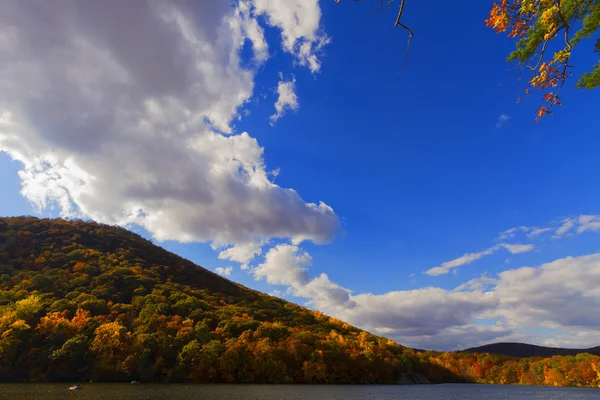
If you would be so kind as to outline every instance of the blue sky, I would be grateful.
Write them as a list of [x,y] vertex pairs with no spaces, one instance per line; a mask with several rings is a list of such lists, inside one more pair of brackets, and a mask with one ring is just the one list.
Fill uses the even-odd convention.
[[[81,216],[126,226],[156,240],[164,247],[247,286],[316,308],[408,345],[440,349],[454,349],[498,340],[519,340],[550,345],[597,346],[598,324],[580,315],[582,303],[592,315],[600,300],[593,284],[600,283],[598,179],[600,168],[597,112],[600,92],[574,89],[572,80],[563,91],[564,105],[537,125],[533,115],[541,100],[534,96],[518,104],[517,73],[503,61],[512,48],[511,41],[483,27],[491,1],[458,7],[445,1],[435,5],[415,2],[406,6],[404,20],[415,32],[408,65],[402,73],[407,32],[392,29],[394,13],[369,15],[369,4],[320,2],[253,0],[230,7],[195,5],[188,9],[126,9],[140,16],[137,35],[120,20],[111,25],[82,4],[79,16],[49,5],[47,10],[70,24],[66,29],[39,19],[25,4],[4,3],[14,31],[1,31],[4,71],[0,77],[0,116],[0,213],[4,215]],[[591,47],[583,44],[574,61],[576,76],[595,62]],[[177,15],[189,30],[166,34],[158,15]],[[173,53],[174,63],[166,62],[174,43],[197,52]],[[51,33],[45,51],[39,51],[39,32]],[[103,11],[118,12],[119,2],[107,2]],[[284,107],[274,122],[276,100]],[[120,46],[140,46],[130,54]],[[32,68],[14,69],[17,60]],[[211,68],[192,68],[198,60]],[[78,46],[67,38],[85,38]],[[515,227],[527,227],[507,234],[500,233]],[[67,51],[64,60],[55,55]]]

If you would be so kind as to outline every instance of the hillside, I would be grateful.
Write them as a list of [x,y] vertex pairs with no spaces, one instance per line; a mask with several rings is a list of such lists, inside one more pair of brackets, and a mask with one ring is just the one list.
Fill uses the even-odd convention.
[[541,357],[564,356],[570,355],[574,356],[581,353],[586,353],[600,356],[600,346],[586,349],[574,349],[547,347],[521,343],[505,342],[507,343],[495,343],[467,349],[463,352],[478,353],[485,353],[509,356],[514,357]]
[[421,363],[412,351],[389,340],[371,335],[347,324],[288,302],[249,289],[221,277],[171,253],[124,229],[90,222],[55,220],[19,217],[0,219],[0,380],[108,380],[258,382],[324,382],[391,383],[400,379],[402,372],[420,371],[438,380],[450,379],[443,369]]
[[390,383],[420,381],[423,375],[432,382],[466,382],[544,385],[600,386],[600,357],[587,354],[573,356],[521,359],[484,353],[417,351],[404,347],[390,340],[375,336],[325,315],[247,288],[223,278],[157,246],[139,236],[124,229],[90,222],[15,217],[0,219],[0,381],[126,381],[134,379],[149,382],[353,383]]

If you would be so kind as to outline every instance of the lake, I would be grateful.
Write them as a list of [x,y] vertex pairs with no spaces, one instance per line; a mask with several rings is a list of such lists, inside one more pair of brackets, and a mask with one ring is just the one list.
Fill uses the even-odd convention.
[[68,384],[0,384],[0,400],[61,400],[65,399],[98,400],[276,400],[284,399],[299,400],[401,400],[405,399],[428,400],[583,400],[600,398],[600,389],[508,386],[496,385],[462,385],[458,384],[399,386],[335,385],[196,385],[174,384],[83,384],[83,389],[79,391],[68,391]]

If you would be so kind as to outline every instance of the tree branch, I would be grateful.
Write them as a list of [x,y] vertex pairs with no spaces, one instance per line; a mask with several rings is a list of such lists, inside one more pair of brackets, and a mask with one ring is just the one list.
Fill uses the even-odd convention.
[[409,56],[411,41],[415,33],[407,26],[402,23],[401,20],[404,10],[405,0],[401,0],[401,2],[399,10],[394,27],[395,28],[399,26],[403,28],[409,32],[409,38],[408,36],[407,46],[404,65],[398,74],[402,73],[408,64]]

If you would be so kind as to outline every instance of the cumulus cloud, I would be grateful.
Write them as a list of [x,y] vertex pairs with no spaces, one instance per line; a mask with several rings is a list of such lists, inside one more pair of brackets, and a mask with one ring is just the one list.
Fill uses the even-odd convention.
[[312,263],[312,257],[295,244],[281,243],[268,250],[262,263],[249,271],[257,280],[264,279],[271,284],[288,286],[286,294],[309,299],[307,304],[318,309],[352,309],[356,304],[350,299],[351,292],[335,283],[331,282],[327,274],[323,273],[310,280],[308,268]]
[[218,256],[219,259],[234,261],[242,264],[242,269],[247,269],[249,262],[262,253],[261,247],[256,243],[246,243],[242,244],[237,244],[233,246],[221,251]]
[[269,53],[269,48],[264,36],[264,31],[256,19],[252,17],[252,3],[249,1],[239,1],[237,8],[237,14],[242,22],[242,25],[245,36],[251,41],[255,59],[259,64],[267,60]]
[[219,275],[226,276],[230,276],[233,268],[230,266],[226,267],[219,267],[215,268],[215,270]]
[[349,290],[334,282],[324,272],[310,280],[308,268],[312,263],[310,255],[295,245],[283,243],[273,247],[266,253],[264,262],[250,271],[256,279],[264,279],[271,284],[287,286],[286,291],[277,291],[278,295],[286,294],[307,299],[307,305],[355,324],[365,329],[400,340],[418,342],[419,338],[439,335],[445,330],[468,326],[477,314],[485,312],[497,304],[497,300],[493,294],[482,291],[473,291],[474,286],[469,286],[467,290],[450,291],[438,288],[427,288],[410,291],[398,291],[377,295],[368,293],[355,295]]
[[381,295],[367,294],[361,294],[351,297],[356,306],[341,313],[343,319],[352,321],[375,330],[386,329],[395,337],[407,337],[439,334],[443,330],[452,326],[462,326],[471,323],[474,315],[487,310],[495,304],[494,296],[488,293],[476,292],[454,292],[438,288],[429,287],[410,291],[399,291],[389,292]]
[[285,285],[294,288],[300,287],[308,283],[309,277],[307,267],[312,264],[312,259],[309,254],[305,252],[296,245],[282,243],[273,247],[266,253],[264,261],[250,271],[256,279],[266,279],[267,283],[278,285]]
[[281,35],[283,48],[294,56],[299,64],[308,67],[314,74],[320,70],[321,63],[318,57],[319,52],[330,40],[320,28],[321,11],[318,0],[254,0],[255,14],[260,15],[265,15],[269,25],[276,27],[281,31]]
[[447,262],[443,263],[439,266],[428,269],[425,274],[432,276],[437,276],[446,274],[451,270],[471,263],[482,258],[493,254],[501,249],[505,249],[512,254],[518,254],[531,251],[535,249],[534,244],[528,244],[524,245],[520,244],[513,244],[501,243],[480,252],[474,253],[467,253],[462,256]]
[[501,316],[516,326],[545,327],[552,329],[563,327],[575,327],[600,328],[600,322],[595,316],[600,310],[600,254],[577,257],[568,257],[551,262],[538,267],[525,267],[501,272],[493,291],[499,300],[500,304],[496,309],[488,313],[490,317]]
[[[465,348],[496,341],[523,340],[540,344],[568,345],[572,346],[597,345],[591,333],[600,329],[600,322],[595,317],[600,311],[600,253],[578,257],[568,257],[536,267],[523,267],[504,271],[493,277],[485,276],[466,282],[452,290],[433,287],[376,294],[368,293],[356,294],[330,280],[324,273],[311,280],[305,267],[310,264],[310,256],[291,245],[275,246],[257,278],[266,277],[268,282],[289,286],[286,293],[307,298],[310,306],[372,332],[392,338],[405,345],[442,350]],[[531,331],[543,327],[556,334],[548,338],[531,335]],[[585,332],[569,339],[569,332]]]
[[283,76],[281,76],[281,80],[278,84],[277,91],[278,96],[277,100],[275,104],[275,108],[276,112],[270,117],[271,125],[274,125],[275,122],[283,116],[286,111],[291,110],[297,110],[299,106],[298,98],[295,92],[295,78],[292,78],[292,80],[288,81],[283,80]]
[[[231,125],[253,93],[256,70],[245,68],[239,53],[244,43],[251,43],[254,65],[265,62],[269,51],[256,15],[264,15],[269,22],[282,29],[285,49],[300,54],[299,48],[307,42],[314,51],[321,37],[318,33],[320,13],[317,1],[295,1],[293,5],[261,0],[236,2],[233,6],[227,1],[199,2],[85,1],[67,0],[57,3],[8,0],[0,3],[0,149],[25,165],[20,173],[23,195],[41,210],[56,204],[64,217],[84,216],[105,223],[141,225],[158,240],[211,241],[221,245],[251,243],[276,238],[323,243],[331,241],[340,224],[334,210],[323,202],[306,202],[296,191],[271,183],[260,144],[247,133],[236,133]],[[234,250],[224,253],[224,260],[238,258]]]
[[[410,345],[426,345],[442,335],[454,332],[443,345],[439,343],[433,347],[439,348],[458,338],[458,332],[465,332],[476,316],[496,307],[498,301],[494,294],[480,290],[475,292],[475,286],[470,286],[464,290],[451,291],[439,288],[427,288],[409,291],[396,291],[378,295],[368,293],[354,295],[351,291],[332,281],[324,272],[311,279],[307,268],[312,262],[311,257],[296,246],[289,244],[279,244],[270,249],[265,256],[265,262],[250,271],[256,279],[263,279],[272,284],[287,286],[285,291],[277,290],[277,295],[290,295],[306,298],[309,306],[378,334],[385,335]],[[481,340],[493,334],[497,337],[501,334],[506,333],[506,329],[486,328],[476,328]]]
[[307,304],[318,309],[335,310],[353,309],[357,304],[351,297],[351,291],[331,281],[325,272],[311,280],[306,284],[294,288],[294,293],[296,296],[308,298],[309,300]]

